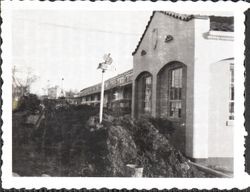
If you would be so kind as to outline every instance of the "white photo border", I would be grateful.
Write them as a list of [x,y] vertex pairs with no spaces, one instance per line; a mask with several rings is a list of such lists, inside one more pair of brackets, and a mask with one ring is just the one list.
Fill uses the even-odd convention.
[[[96,2],[78,1],[74,2],[66,1],[55,2],[25,1],[17,1],[13,2],[9,1],[1,1],[2,12],[1,16],[3,21],[2,26],[2,32],[1,36],[3,40],[2,49],[2,80],[3,78],[2,95],[3,102],[2,109],[2,118],[3,122],[2,129],[3,133],[2,137],[3,141],[2,154],[2,187],[7,189],[10,188],[23,188],[30,189],[35,188],[37,189],[45,187],[48,189],[54,188],[59,189],[64,188],[68,189],[75,188],[100,189],[104,187],[110,189],[120,189],[124,188],[129,189],[150,189],[154,188],[161,189],[169,189],[173,188],[184,189],[190,189],[194,188],[203,189],[210,189],[214,188],[223,189],[231,189],[233,188],[244,189],[250,186],[250,176],[245,172],[244,161],[244,137],[246,134],[244,126],[244,59],[244,36],[245,28],[244,24],[245,18],[244,13],[250,6],[245,2],[239,2],[235,3],[231,2],[174,2],[119,2]],[[12,125],[11,88],[11,65],[11,12],[18,9],[48,9],[52,10],[56,9],[75,10],[73,9],[90,10],[151,10],[149,11],[157,10],[186,11],[188,12],[197,10],[212,11],[230,11],[234,12],[235,20],[235,40],[234,44],[235,56],[235,82],[236,86],[235,97],[238,100],[235,103],[235,110],[234,149],[234,178],[140,178],[112,178],[62,177],[12,177],[12,151],[11,147],[12,143],[12,133],[11,129]]]

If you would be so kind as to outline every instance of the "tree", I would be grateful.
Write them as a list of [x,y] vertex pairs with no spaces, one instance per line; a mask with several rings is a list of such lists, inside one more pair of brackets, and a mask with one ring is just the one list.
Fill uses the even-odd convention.
[[12,70],[12,83],[13,95],[14,97],[18,97],[30,94],[30,88],[33,83],[38,79],[38,76],[33,74],[32,73],[32,69],[28,67],[29,68],[23,69],[18,69],[15,65]]
[[73,97],[79,92],[77,90],[73,90],[69,89],[71,90],[65,92],[65,96],[68,97]]

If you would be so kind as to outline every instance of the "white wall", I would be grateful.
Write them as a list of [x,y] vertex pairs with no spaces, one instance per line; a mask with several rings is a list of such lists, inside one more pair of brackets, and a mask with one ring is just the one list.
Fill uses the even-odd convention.
[[[211,144],[216,140],[211,137],[212,129],[218,130],[218,127],[212,127],[216,125],[222,125],[218,121],[222,121],[221,117],[216,119],[218,122],[215,124],[210,124],[211,121],[215,122],[215,120],[211,118],[212,113],[216,107],[215,108],[214,96],[210,95],[211,89],[209,88],[214,86],[210,76],[211,65],[216,62],[221,60],[233,57],[233,40],[223,40],[223,37],[219,40],[205,38],[207,33],[209,30],[209,20],[197,19],[195,21],[195,58],[194,81],[194,112],[193,135],[193,151],[192,158],[198,158],[219,157],[224,156],[222,150],[219,150],[216,154],[212,155],[211,152]],[[219,113],[224,113],[225,109],[228,104],[221,104],[220,109],[218,108]],[[222,136],[220,139],[216,137],[217,145],[213,147],[215,147],[225,142]],[[216,91],[224,93],[228,91],[228,87],[221,87],[221,89]],[[226,75],[228,74],[224,73],[220,80],[223,81],[227,81]],[[217,71],[215,66],[213,73],[221,74],[223,71]],[[231,143],[231,136],[227,136],[230,141],[227,141]],[[223,35],[222,31],[219,35]]]
[[230,64],[235,62],[232,60],[225,60],[215,63],[211,64],[209,72],[210,73],[209,100],[209,121],[208,140],[209,138],[208,147],[208,157],[233,157],[233,120],[229,120],[229,102],[230,94],[229,90],[230,86]]

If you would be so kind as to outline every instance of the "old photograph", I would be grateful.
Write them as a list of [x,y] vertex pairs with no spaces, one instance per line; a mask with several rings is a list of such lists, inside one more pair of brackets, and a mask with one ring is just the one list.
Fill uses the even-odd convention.
[[13,176],[60,177],[145,177],[216,178],[233,178],[234,152],[233,142],[234,116],[234,17],[232,12],[197,12],[190,13],[165,10],[141,11],[110,11],[14,10],[12,16],[12,124],[12,168]]

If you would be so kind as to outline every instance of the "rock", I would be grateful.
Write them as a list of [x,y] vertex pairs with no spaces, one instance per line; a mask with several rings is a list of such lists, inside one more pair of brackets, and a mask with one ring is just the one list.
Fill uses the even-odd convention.
[[14,172],[12,172],[12,176],[15,177],[20,177],[20,175]]
[[51,177],[51,176],[47,174],[43,174],[40,176],[45,177]]
[[39,118],[39,115],[29,115],[27,118],[26,122],[27,124],[31,124],[35,125]]
[[127,166],[126,164],[127,168],[128,176],[130,177],[143,177],[143,167],[138,166],[134,164],[127,164]]
[[96,125],[95,118],[96,117],[91,116],[93,117],[90,117],[86,123],[89,127],[94,127]]
[[190,168],[190,167],[187,162],[183,162],[185,163],[181,163],[181,169],[186,170],[184,171],[188,171]]
[[102,127],[103,129],[103,124],[97,123],[96,126],[97,130],[101,129]]

